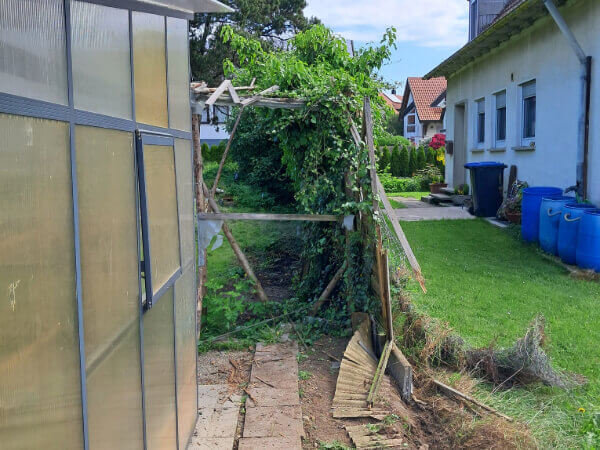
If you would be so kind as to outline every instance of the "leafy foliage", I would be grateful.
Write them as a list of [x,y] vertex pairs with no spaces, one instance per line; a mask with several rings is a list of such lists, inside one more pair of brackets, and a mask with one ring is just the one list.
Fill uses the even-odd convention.
[[[318,214],[356,214],[359,210],[371,214],[372,206],[368,175],[368,154],[364,145],[356,146],[350,134],[349,117],[360,123],[363,97],[368,96],[372,103],[376,137],[384,135],[385,108],[378,93],[383,86],[373,74],[390,55],[395,38],[394,29],[388,30],[379,45],[363,48],[353,58],[347,51],[346,42],[324,27],[317,25],[291,38],[287,51],[265,49],[261,42],[238,34],[230,27],[223,27],[222,39],[236,52],[236,59],[224,62],[225,74],[240,85],[249,84],[254,77],[258,89],[265,89],[277,84],[280,88],[278,96],[300,97],[306,101],[306,107],[301,110],[273,110],[255,109],[251,121],[243,121],[245,127],[250,127],[247,139],[266,139],[270,149],[277,148],[280,153],[272,160],[280,160],[299,208],[302,212]],[[346,247],[344,236],[339,224],[305,224],[302,258],[305,269],[298,285],[298,295],[305,300],[315,298],[342,262]],[[363,276],[352,280],[352,301],[360,308],[366,307],[369,278]],[[364,270],[366,255],[360,254],[354,258],[348,273]],[[345,182],[356,188],[361,185],[366,196],[360,201],[356,195],[346,193]],[[248,151],[250,143],[239,147],[238,151]],[[339,309],[343,309],[347,302],[340,302]]]

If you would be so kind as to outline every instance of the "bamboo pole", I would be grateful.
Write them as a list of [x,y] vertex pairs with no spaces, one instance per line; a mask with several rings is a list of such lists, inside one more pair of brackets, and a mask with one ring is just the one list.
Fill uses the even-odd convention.
[[321,295],[318,300],[312,308],[311,315],[314,316],[318,311],[321,307],[327,300],[340,280],[344,273],[347,268],[348,263],[346,260],[338,270]]
[[[261,301],[266,302],[269,300],[260,283],[239,245],[230,230],[226,222],[224,222],[222,229],[243,269],[248,277],[252,280],[255,286],[258,296]],[[220,210],[217,204],[213,198],[209,196],[207,185],[203,184],[208,203],[212,211],[216,213],[220,213]]]
[[244,110],[244,106],[241,106],[237,118],[231,133],[226,147],[219,165],[215,180],[212,188],[210,192],[210,197],[214,198],[216,193],[217,187],[221,176],[222,170],[224,165],[229,151],[234,137],[242,116]]

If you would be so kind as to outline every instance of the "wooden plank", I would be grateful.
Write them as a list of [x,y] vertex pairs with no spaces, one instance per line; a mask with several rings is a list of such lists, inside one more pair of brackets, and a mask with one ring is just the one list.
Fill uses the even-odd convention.
[[384,303],[382,307],[386,312],[386,320],[387,338],[388,342],[394,342],[393,315],[392,311],[391,294],[389,271],[389,257],[388,252],[386,249],[381,256],[383,281],[382,286],[384,291],[383,295]]
[[393,342],[392,350],[388,364],[388,369],[391,376],[395,380],[400,392],[401,397],[404,401],[409,402],[412,396],[412,390],[413,370],[411,365],[397,346]]
[[[280,98],[272,97],[266,97],[260,96],[252,102],[252,106],[257,107],[264,107],[272,109],[301,109],[306,106],[306,102],[301,99]],[[234,103],[230,96],[231,95],[222,95],[214,100],[214,105],[223,106],[237,106],[241,104],[246,100],[255,97],[247,97],[241,98],[241,102],[238,104]],[[209,98],[208,94],[194,94],[195,102],[206,105]]]
[[343,216],[329,215],[295,214],[282,214],[260,213],[202,213],[197,216],[198,220],[252,220],[275,221],[301,221],[324,222],[336,222],[342,220]]
[[218,169],[210,194],[211,197],[214,198],[216,193],[217,188],[225,162],[227,157],[233,140],[235,135],[243,113],[244,107],[242,106],[239,110],[237,118],[229,138],[225,149],[222,156]]
[[[196,214],[205,212],[205,201],[204,192],[202,187],[203,183],[203,158],[200,137],[200,117],[196,114],[192,114],[192,131],[193,157],[195,185]],[[206,265],[206,251],[204,251],[204,265],[197,264],[197,282],[196,305],[197,325],[196,336],[199,340],[201,328],[200,328],[202,312],[204,292],[207,274]]]
[[368,396],[367,401],[368,405],[372,407],[375,398],[379,390],[387,365],[392,347],[392,343],[388,340],[385,344],[378,366],[371,385]]
[[204,103],[208,106],[213,106],[219,97],[228,89],[231,84],[231,80],[224,80],[221,84],[208,98]]
[[231,82],[228,87],[228,91],[230,95],[233,102],[233,103],[237,104],[241,103],[238,95],[236,90],[232,84]]
[[398,220],[385,193],[385,191],[378,176],[377,179],[377,187],[387,215],[401,244],[401,245],[415,275],[415,276],[425,294],[427,292],[424,280],[420,266],[417,260]]
[[246,98],[245,99],[241,101],[241,103],[244,107],[246,106],[250,106],[261,100],[262,96],[267,95],[276,91],[279,90],[279,86],[275,85],[271,87],[260,92],[259,94],[252,97]]

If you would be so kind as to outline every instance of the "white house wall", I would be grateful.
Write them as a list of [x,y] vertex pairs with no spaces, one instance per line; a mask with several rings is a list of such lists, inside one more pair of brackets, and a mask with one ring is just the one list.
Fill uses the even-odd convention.
[[[465,102],[468,127],[466,161],[498,161],[518,166],[518,178],[526,181],[531,185],[552,185],[564,188],[575,184],[578,122],[578,115],[580,110],[581,66],[565,39],[550,17],[545,17],[528,29],[492,51],[486,56],[467,66],[448,80],[447,101],[447,140],[454,140],[454,105]],[[593,57],[592,92],[592,102],[590,122],[589,178],[589,189],[592,201],[600,203],[600,2],[593,0],[581,0],[561,11],[586,53]],[[536,79],[536,149],[532,151],[515,151],[514,147],[520,146],[520,100],[519,84]],[[502,152],[489,151],[494,147],[492,134],[495,118],[492,112],[493,94],[506,89],[506,150]],[[486,123],[484,152],[475,152],[475,101],[483,97],[485,101]],[[448,184],[453,185],[453,157],[447,155],[446,173]]]

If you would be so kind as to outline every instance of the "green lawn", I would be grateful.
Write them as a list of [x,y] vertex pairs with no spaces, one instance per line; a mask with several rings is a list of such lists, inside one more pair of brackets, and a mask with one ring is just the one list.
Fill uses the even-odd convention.
[[[497,393],[490,397],[483,385],[480,393],[490,403],[530,424],[542,446],[560,446],[583,445],[582,429],[591,419],[591,413],[600,407],[600,283],[575,280],[570,278],[563,267],[543,257],[535,246],[525,245],[512,233],[497,228],[482,220],[464,221],[408,222],[403,227],[422,268],[427,282],[428,294],[422,294],[415,286],[411,287],[413,299],[418,308],[432,316],[445,320],[473,346],[486,346],[495,340],[499,346],[509,346],[518,338],[523,336],[529,324],[536,315],[543,314],[547,320],[548,352],[555,366],[584,375],[589,381],[588,385],[573,392],[566,392],[534,385]],[[596,439],[600,441],[600,430],[595,426]],[[586,409],[585,413],[577,412],[580,407]]]
[[392,193],[387,193],[385,194],[389,197],[387,198],[394,197],[399,197],[410,198],[421,199],[421,197],[429,195],[429,192],[394,192]]

